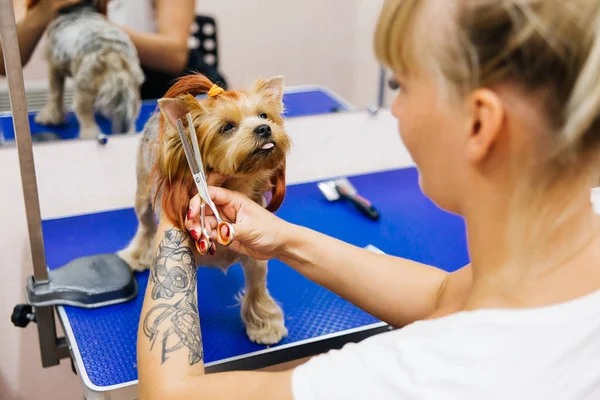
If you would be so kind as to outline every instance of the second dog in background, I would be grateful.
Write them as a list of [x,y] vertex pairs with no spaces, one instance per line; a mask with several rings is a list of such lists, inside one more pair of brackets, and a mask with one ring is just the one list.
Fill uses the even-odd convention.
[[[61,10],[58,15],[48,26],[47,35],[46,54],[49,70],[49,95],[48,102],[35,118],[36,122],[43,125],[62,125],[65,121],[63,102],[65,79],[72,76],[74,83],[74,111],[80,126],[80,138],[96,138],[102,133],[94,118],[96,111],[113,121],[113,132],[124,133],[134,131],[141,104],[140,91],[144,78],[136,48],[126,33],[106,20],[105,16],[108,0],[85,0],[81,2]],[[32,8],[38,0],[29,0],[27,7]]]

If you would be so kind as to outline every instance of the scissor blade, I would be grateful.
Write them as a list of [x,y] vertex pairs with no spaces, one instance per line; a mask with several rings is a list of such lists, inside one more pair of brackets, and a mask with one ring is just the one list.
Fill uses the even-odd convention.
[[206,181],[205,173],[203,164],[199,147],[197,136],[193,122],[193,120],[190,113],[188,113],[187,116],[188,125],[190,133],[191,141],[195,155],[195,158],[199,168],[199,173],[201,173],[203,177],[204,181]]
[[209,204],[209,207],[212,201],[210,198],[207,187],[204,183],[203,178],[200,174],[194,174],[194,178],[198,192],[204,203]]
[[[194,173],[194,178],[200,195],[208,205],[216,216],[220,219],[218,211],[208,192],[208,183],[206,178],[196,133],[192,118],[190,112],[187,115],[188,126],[190,131],[190,138],[186,137],[188,144],[191,142],[191,147],[193,147],[195,156],[194,158],[195,162],[198,167],[198,171]],[[185,156],[189,158],[187,151]],[[181,123],[179,119],[177,123]]]
[[188,135],[186,135],[184,127],[182,122],[179,118],[177,121],[177,127],[187,161],[193,175],[199,174],[200,169],[196,161],[196,157],[195,157],[193,152],[192,145],[190,142]]

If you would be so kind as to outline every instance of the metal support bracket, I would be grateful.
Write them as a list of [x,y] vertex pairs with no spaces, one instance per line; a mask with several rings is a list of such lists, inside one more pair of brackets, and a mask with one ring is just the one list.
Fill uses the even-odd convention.
[[[42,233],[41,218],[32,144],[25,94],[24,84],[14,9],[12,0],[0,0],[0,39],[2,46],[4,62],[8,83],[15,135],[18,153],[27,222],[35,281],[44,281],[48,280],[48,274]],[[54,307],[40,307],[35,309],[35,317],[37,324],[42,363],[44,367],[57,365],[64,354],[61,339],[57,339],[54,312]],[[68,357],[68,347],[66,352]]]

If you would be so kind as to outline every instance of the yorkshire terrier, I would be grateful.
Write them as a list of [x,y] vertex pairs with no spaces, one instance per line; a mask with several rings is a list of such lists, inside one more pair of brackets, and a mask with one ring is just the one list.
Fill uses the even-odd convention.
[[[188,165],[176,126],[177,119],[185,120],[187,112],[192,115],[206,174],[217,173],[227,178],[222,186],[244,194],[274,213],[281,205],[286,192],[285,175],[285,159],[290,147],[290,139],[285,130],[282,116],[284,81],[283,76],[257,80],[248,91],[224,91],[200,74],[192,74],[179,79],[159,102],[160,112],[153,115],[143,129],[137,155],[137,189],[135,201],[135,210],[138,220],[137,232],[128,247],[117,254],[135,270],[140,271],[150,268],[153,256],[153,244],[157,228],[156,219],[163,215],[179,229],[185,232],[185,219],[190,199],[198,192]],[[216,252],[199,258],[199,265],[225,269],[239,262],[243,268],[246,282],[241,299],[241,315],[247,334],[252,341],[263,344],[275,344],[287,335],[282,310],[270,295],[266,286],[267,262],[240,255],[215,242]],[[198,95],[213,92],[217,92],[199,100],[195,99]],[[267,205],[265,193],[271,197]]]
[[[111,0],[83,0],[82,2],[61,9],[56,17],[47,27],[47,38],[46,57],[49,68],[49,95],[48,102],[35,118],[36,122],[43,125],[61,125],[66,121],[63,106],[64,86],[66,77],[72,77],[74,81],[74,111],[80,126],[80,138],[94,138],[100,135],[101,131],[95,120],[95,111],[112,120],[114,132],[125,133],[134,131],[141,104],[140,88],[145,79],[135,47],[126,33],[105,19],[107,3]],[[28,0],[27,10],[36,5],[39,0]]]

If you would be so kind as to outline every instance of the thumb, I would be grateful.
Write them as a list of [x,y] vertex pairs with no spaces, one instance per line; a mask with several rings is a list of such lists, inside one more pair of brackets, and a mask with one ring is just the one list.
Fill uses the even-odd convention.
[[[236,243],[240,244],[244,244],[250,239],[251,235],[251,230],[250,226],[242,222],[232,223],[234,232],[233,233],[233,239],[232,244]],[[218,239],[218,234],[216,226],[214,229],[210,229],[210,235],[212,240],[217,241]]]
[[241,204],[241,195],[233,191],[221,187],[213,186],[208,186],[209,195],[212,200],[216,205],[221,207],[226,206],[233,206],[237,209]]

